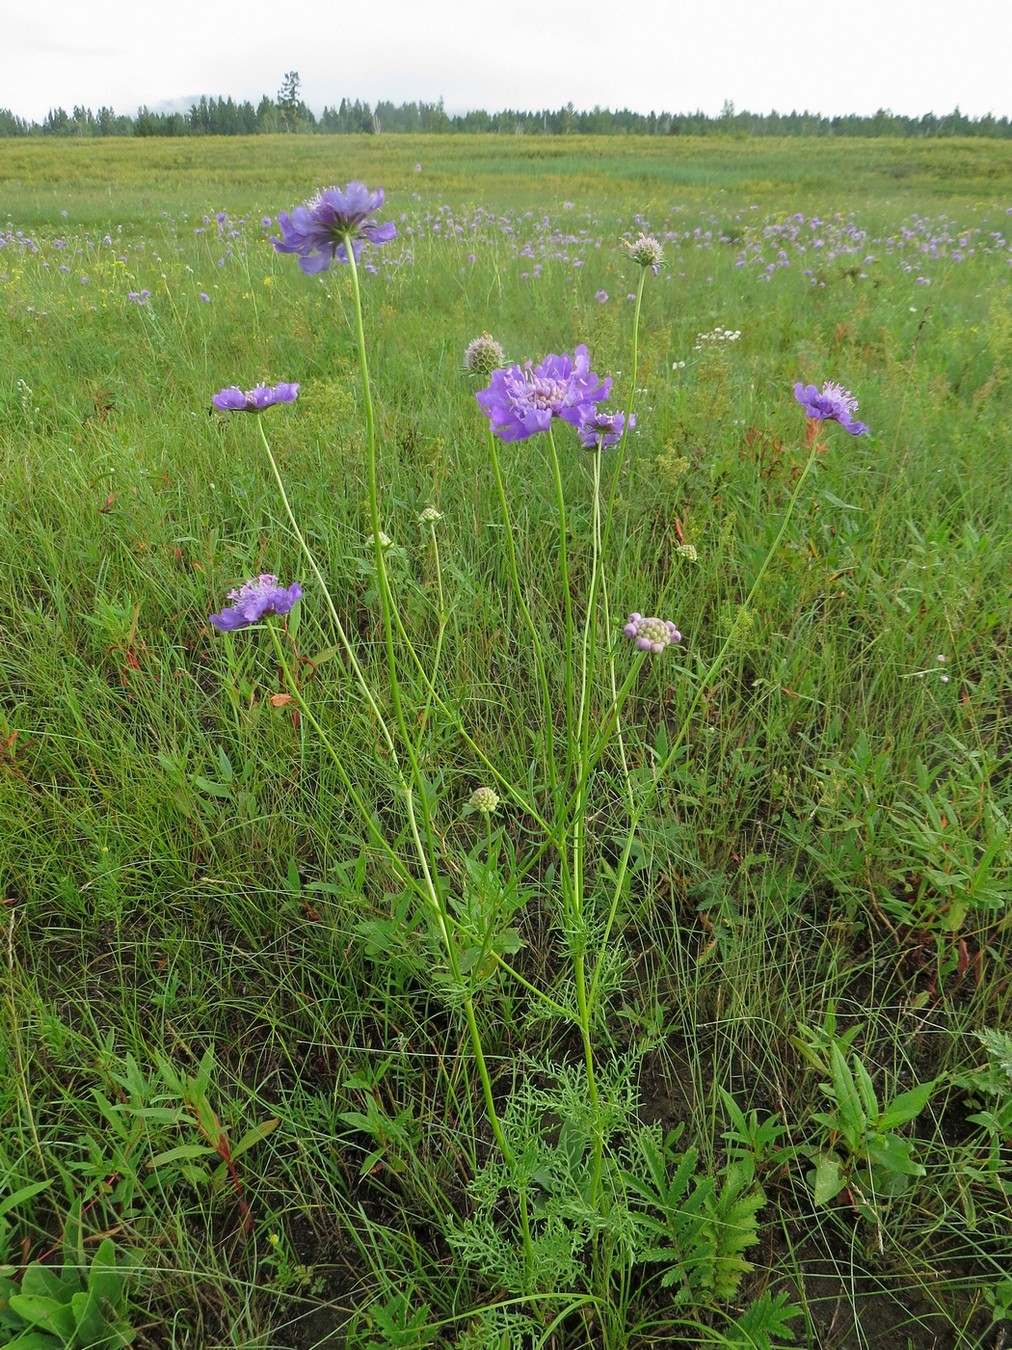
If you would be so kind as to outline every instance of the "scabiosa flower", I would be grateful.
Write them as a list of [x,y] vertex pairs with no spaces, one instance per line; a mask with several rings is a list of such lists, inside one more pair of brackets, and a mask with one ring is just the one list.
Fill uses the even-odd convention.
[[[608,448],[621,440],[624,433],[626,422],[625,416],[622,412],[608,413],[602,410],[592,409],[580,422],[577,429],[580,442],[583,448],[591,450]],[[628,425],[631,430],[636,424],[635,414],[630,414]]]
[[493,372],[505,365],[505,354],[501,345],[486,331],[470,342],[464,353],[464,366],[466,371],[485,380],[489,380]]
[[607,290],[601,289],[595,293],[595,300],[602,304],[607,303],[609,296]]
[[634,641],[638,650],[660,654],[668,645],[681,641],[681,635],[673,622],[653,617],[644,617],[638,611],[629,615],[629,620],[623,629],[624,635]]
[[272,574],[262,574],[228,593],[228,598],[235,602],[232,606],[224,608],[220,614],[209,615],[209,622],[221,631],[232,631],[249,626],[272,614],[281,615],[287,614],[302,596],[302,587],[296,583],[287,588],[278,585],[278,577]]
[[634,241],[622,241],[630,259],[642,267],[650,267],[656,277],[663,265],[663,248],[658,240],[641,232]]
[[595,411],[595,405],[608,398],[612,379],[601,380],[591,371],[586,345],[575,347],[574,356],[551,354],[535,367],[529,362],[494,371],[488,387],[476,394],[476,399],[489,420],[493,434],[506,442],[523,440],[549,427],[553,417],[559,417],[575,426]]
[[253,390],[244,391],[235,386],[227,387],[211,397],[213,406],[220,411],[261,412],[270,406],[280,403],[290,403],[295,401],[300,387],[298,383],[281,383],[273,387],[260,383]]
[[795,397],[808,417],[814,420],[835,420],[852,436],[864,435],[869,429],[865,423],[855,420],[852,415],[858,408],[858,401],[842,386],[833,382],[826,382],[820,392],[813,383],[807,386],[798,381],[794,386]]
[[499,796],[490,788],[485,785],[476,789],[472,794],[469,800],[469,804],[475,811],[487,816],[495,812],[500,802]]
[[441,513],[433,505],[428,505],[423,509],[418,518],[421,525],[433,525],[439,522],[443,518]]
[[309,276],[327,270],[335,259],[345,265],[349,260],[347,249],[350,245],[357,264],[364,242],[380,245],[392,240],[398,232],[392,221],[381,224],[369,223],[369,217],[383,205],[385,197],[382,187],[370,192],[362,181],[351,181],[343,192],[335,186],[323,189],[303,205],[294,208],[291,214],[282,211],[278,218],[282,238],[273,240],[277,252],[299,254],[299,266]]

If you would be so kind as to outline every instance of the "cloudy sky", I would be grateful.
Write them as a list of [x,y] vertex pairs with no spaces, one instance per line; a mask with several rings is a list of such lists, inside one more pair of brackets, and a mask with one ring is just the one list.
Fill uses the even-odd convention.
[[635,110],[719,112],[726,99],[740,109],[870,114],[882,106],[903,114],[945,113],[957,106],[970,116],[1012,114],[1012,0],[963,0],[960,4],[912,0],[850,0],[837,10],[806,0],[574,0],[567,6],[539,0],[326,0],[318,5],[286,5],[283,0],[173,0],[157,6],[143,0],[48,0],[42,5],[0,0],[0,107],[39,122],[50,108],[111,105],[119,114],[215,94],[256,102],[264,92],[275,95],[286,71],[299,71],[304,99],[315,112],[342,99],[443,100],[449,113],[475,108],[629,107]]

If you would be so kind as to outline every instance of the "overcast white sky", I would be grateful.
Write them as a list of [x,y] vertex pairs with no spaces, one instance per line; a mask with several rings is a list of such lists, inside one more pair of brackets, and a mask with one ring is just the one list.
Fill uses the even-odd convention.
[[960,109],[970,116],[1012,114],[1012,0],[850,0],[837,6],[793,0],[503,0],[326,0],[316,4],[269,0],[147,0],[0,0],[0,107],[40,122],[50,108],[111,105],[119,114],[209,94],[258,101],[263,92],[275,95],[286,71],[299,71],[305,102],[317,113],[342,98],[445,101],[447,111],[556,108],[570,101],[579,109],[601,106],[716,114],[728,98],[738,109],[870,114],[882,106],[909,115]]

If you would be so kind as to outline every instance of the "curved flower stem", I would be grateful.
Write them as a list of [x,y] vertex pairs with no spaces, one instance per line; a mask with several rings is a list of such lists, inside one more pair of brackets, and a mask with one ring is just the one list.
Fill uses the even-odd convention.
[[[451,934],[445,896],[433,873],[440,854],[432,822],[426,785],[408,728],[401,695],[394,638],[394,613],[400,618],[391,590],[381,539],[375,418],[370,382],[359,277],[353,242],[349,237],[345,248],[351,277],[356,338],[366,420],[369,506],[387,659],[387,672],[396,723],[410,769],[410,779],[402,777],[402,787],[409,827],[430,903],[436,916],[454,983],[463,996],[465,1017],[493,1133],[504,1160],[515,1170],[516,1158],[505,1137],[496,1107],[471,995],[461,973],[456,943]],[[533,1266],[533,1250],[526,1194],[522,1187],[517,1187],[526,1267],[529,1273]],[[415,813],[414,790],[417,786],[422,830]]]
[[[695,692],[667,754],[656,769],[652,784],[646,788],[635,809],[630,815],[626,840],[615,875],[613,898],[601,942],[602,950],[607,943],[615,919],[637,830],[665,775],[681,751],[696,709],[722,666],[734,640],[741,614],[748,610],[770,565],[782,542],[804,484],[816,460],[820,447],[817,438],[789,501],[779,529],[755,577],[752,585],[712,663],[697,684]],[[592,1009],[596,997],[602,967],[599,961],[591,983],[589,1001]]]
[[[413,840],[434,901],[441,914],[441,923],[445,926],[445,902],[434,881],[429,863],[439,857],[424,780],[403,709],[394,638],[394,601],[384,554],[379,508],[378,471],[374,408],[372,398],[359,276],[353,244],[350,238],[346,242],[346,251],[351,279],[357,348],[366,420],[369,505],[385,642],[390,696],[399,733],[410,768],[410,778],[402,777],[402,787]],[[419,801],[425,837],[424,847],[418,831],[412,791],[420,787]]]
[[405,867],[402,860],[377,825],[372,813],[358,791],[340,755],[304,697],[287,660],[276,625],[269,622],[265,624],[269,631],[283,676],[290,693],[303,715],[313,728],[336,769],[366,828],[374,842],[387,859],[399,881],[409,887],[427,903],[432,903],[429,893]]
[[[632,330],[631,375],[622,437],[616,450],[600,546],[602,554],[610,542],[619,483],[628,440],[638,375],[638,336],[643,296],[648,268],[644,267],[640,271],[634,307]],[[614,647],[610,645],[608,653],[608,666],[613,706],[616,710],[616,736],[621,764],[623,781],[630,808],[635,809],[624,739],[619,716],[621,706],[617,690],[617,677],[614,659]],[[611,631],[610,603],[606,575],[603,566],[601,572],[601,590],[605,631]],[[600,496],[600,478],[595,479],[595,495]],[[598,520],[600,516],[600,501],[595,501]]]
[[559,579],[563,594],[565,625],[564,649],[567,746],[567,758],[566,771],[567,777],[572,771],[576,740],[574,718],[573,680],[574,630],[568,566],[567,525],[566,506],[559,459],[552,429],[550,424],[547,431],[556,496],[559,524]]
[[380,729],[389,752],[396,762],[396,754],[392,737],[381,712],[373,696],[354,650],[347,636],[322,573],[294,515],[279,469],[264,431],[261,417],[257,415],[256,419],[262,442],[275,479],[288,520],[301,550],[320,586],[331,618],[356,680]]
[[541,639],[532,617],[519,577],[512,521],[505,492],[501,468],[494,436],[489,428],[488,439],[490,456],[506,541],[511,584],[531,640],[537,678],[540,688],[546,734],[546,759],[553,802],[557,796],[558,780],[552,712],[552,702],[550,697]]
[[[445,602],[439,546],[434,523],[430,522],[429,527],[435,565],[438,606],[438,628],[435,652],[433,658],[431,676],[426,681],[426,696],[420,720],[420,735],[428,725],[434,688],[440,665],[443,642],[448,620]],[[403,634],[403,625],[399,623],[398,628]],[[411,656],[415,656],[413,648]]]
[[605,517],[604,542],[606,547],[610,537],[614,515],[614,511],[629,432],[629,422],[633,411],[638,375],[638,337],[643,295],[648,268],[643,267],[641,271],[637,287],[633,316],[631,366],[629,392],[626,402],[624,427],[622,437],[616,448],[616,457],[608,497],[608,505]]

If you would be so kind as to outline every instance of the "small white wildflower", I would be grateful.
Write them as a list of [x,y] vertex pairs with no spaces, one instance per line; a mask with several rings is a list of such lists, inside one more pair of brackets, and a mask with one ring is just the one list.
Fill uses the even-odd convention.
[[[385,550],[392,547],[393,541],[382,529],[379,533],[379,542],[381,547]],[[374,545],[374,536],[371,532],[366,539],[366,544],[371,547]]]
[[691,544],[680,544],[676,551],[678,556],[686,558],[688,561],[693,562],[697,561],[698,555],[696,547]]

